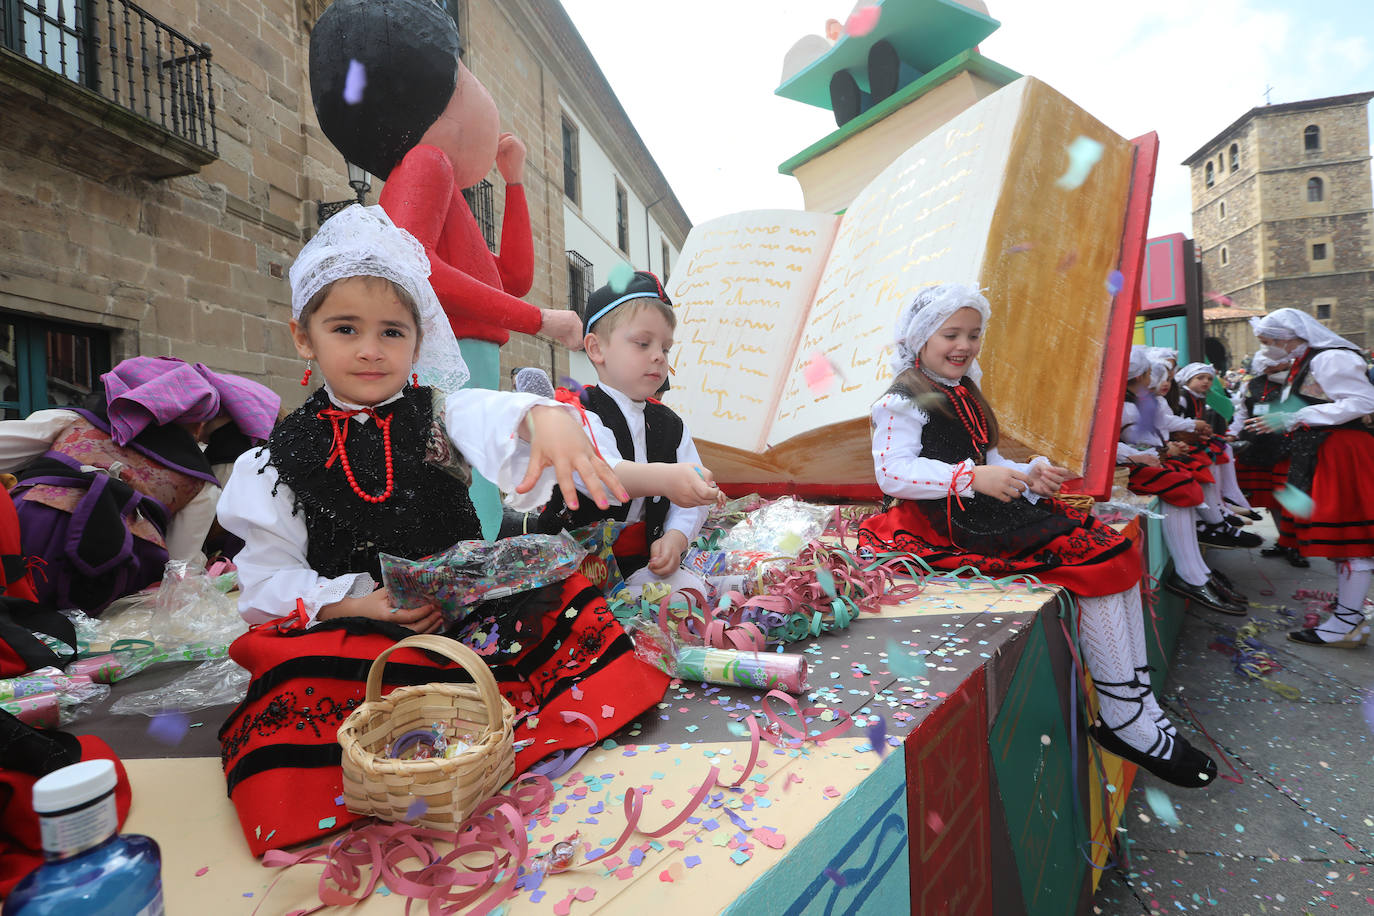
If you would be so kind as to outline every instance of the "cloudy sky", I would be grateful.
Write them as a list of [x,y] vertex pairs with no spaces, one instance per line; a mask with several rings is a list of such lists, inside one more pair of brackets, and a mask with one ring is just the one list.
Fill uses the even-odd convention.
[[[980,46],[983,54],[1014,70],[1041,78],[1126,138],[1156,130],[1162,140],[1150,234],[1191,233],[1187,170],[1178,163],[1252,107],[1264,104],[1266,86],[1273,104],[1374,89],[1374,4],[1369,0],[1205,0],[1160,3],[1123,0],[985,0],[1001,27]],[[803,206],[796,180],[777,173],[777,165],[835,129],[831,113],[774,96],[786,50],[803,34],[821,32],[826,18],[844,19],[854,0],[634,0],[561,0],[693,222],[744,209]]]

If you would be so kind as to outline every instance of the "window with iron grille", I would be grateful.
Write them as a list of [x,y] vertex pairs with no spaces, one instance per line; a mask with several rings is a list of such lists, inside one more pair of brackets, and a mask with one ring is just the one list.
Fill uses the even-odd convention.
[[563,185],[565,196],[575,204],[580,203],[579,164],[579,137],[578,128],[565,115],[562,119],[563,168]]
[[616,218],[617,246],[623,252],[628,254],[629,248],[628,203],[628,197],[625,188],[617,181],[615,186],[616,204]]
[[484,178],[479,184],[463,190],[463,195],[480,229],[489,250],[496,253],[496,232],[492,184]]
[[568,307],[581,316],[585,316],[585,307],[589,293],[594,287],[594,271],[592,263],[574,250],[566,250],[568,269]]
[[0,419],[22,419],[36,410],[79,406],[98,384],[99,376],[111,368],[109,337],[103,330],[51,322],[15,314],[0,314]]

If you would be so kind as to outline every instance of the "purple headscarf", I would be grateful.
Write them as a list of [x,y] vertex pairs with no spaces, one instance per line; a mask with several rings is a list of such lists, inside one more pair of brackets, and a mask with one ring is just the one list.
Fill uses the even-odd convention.
[[112,438],[122,447],[147,428],[172,423],[194,423],[208,421],[224,413],[248,437],[256,442],[266,441],[275,422],[281,399],[264,385],[235,375],[214,372],[202,364],[190,364],[173,357],[135,357],[123,361],[103,375]]

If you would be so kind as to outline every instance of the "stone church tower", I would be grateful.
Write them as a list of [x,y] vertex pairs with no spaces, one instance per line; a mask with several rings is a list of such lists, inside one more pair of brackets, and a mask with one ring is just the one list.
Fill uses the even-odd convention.
[[[1374,91],[1257,107],[1241,116],[1182,163],[1191,169],[1193,231],[1201,261],[1203,288],[1210,304],[1222,304],[1231,320],[1241,311],[1259,314],[1283,307],[1303,308],[1351,340],[1367,347],[1374,342],[1374,207],[1372,202],[1368,105]],[[1226,344],[1235,355],[1256,349],[1242,321],[1226,321]]]

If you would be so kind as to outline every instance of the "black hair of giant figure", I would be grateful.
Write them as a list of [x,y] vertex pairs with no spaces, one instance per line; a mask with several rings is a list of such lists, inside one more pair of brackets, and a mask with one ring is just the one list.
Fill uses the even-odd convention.
[[[313,105],[323,132],[345,158],[384,179],[435,122],[451,100],[456,86],[461,39],[452,17],[430,0],[337,0],[323,12],[312,29],[309,54],[309,76]],[[350,68],[356,60],[366,81],[357,104],[350,104],[344,97]]]

